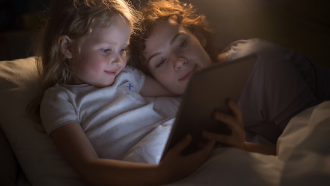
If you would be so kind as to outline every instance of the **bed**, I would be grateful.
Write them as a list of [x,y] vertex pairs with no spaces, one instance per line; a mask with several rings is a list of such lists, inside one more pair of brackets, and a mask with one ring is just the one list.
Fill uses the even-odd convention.
[[[278,156],[269,156],[246,152],[232,148],[216,149],[207,162],[191,175],[179,181],[168,185],[294,185],[323,185],[330,184],[330,141],[329,137],[330,127],[330,102],[324,102],[316,106],[303,111],[292,119],[278,141],[277,146]],[[28,118],[25,109],[30,100],[36,96],[40,90],[38,83],[34,56],[10,61],[0,61],[0,172],[0,185],[36,186],[53,185],[86,185],[65,162],[46,133],[37,132],[34,127],[34,122]],[[305,54],[315,62],[322,66],[330,68],[330,58],[328,54],[330,46],[330,25],[329,14],[330,3],[325,1],[298,0],[281,0],[274,2],[259,0],[238,0],[234,1],[216,0],[191,0],[192,3],[204,12],[217,32],[217,41],[222,48],[234,40],[259,37],[294,49]]]

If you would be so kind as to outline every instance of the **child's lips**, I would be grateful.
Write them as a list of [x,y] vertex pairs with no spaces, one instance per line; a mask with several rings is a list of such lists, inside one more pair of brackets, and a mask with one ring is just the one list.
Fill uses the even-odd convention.
[[117,71],[118,70],[115,70],[111,71],[106,71],[104,72],[110,75],[116,75]]
[[189,69],[183,74],[179,80],[180,81],[185,81],[190,79],[190,78],[196,70],[197,66],[196,64],[195,66]]

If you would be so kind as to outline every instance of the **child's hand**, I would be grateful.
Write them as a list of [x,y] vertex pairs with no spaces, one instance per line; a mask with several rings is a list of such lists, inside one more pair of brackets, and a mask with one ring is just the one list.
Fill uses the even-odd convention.
[[177,144],[171,149],[160,163],[159,166],[160,174],[162,174],[164,179],[166,179],[166,182],[171,182],[183,178],[191,173],[201,165],[206,159],[209,155],[213,147],[215,142],[211,139],[203,148],[196,152],[188,155],[182,155],[181,153],[188,145],[191,141],[192,140],[190,135],[187,135],[186,137]]
[[228,106],[232,111],[233,115],[229,115],[219,112],[215,112],[214,117],[216,119],[224,123],[231,129],[232,133],[229,135],[218,134],[206,131],[203,132],[203,137],[209,140],[214,140],[221,143],[239,148],[244,150],[246,149],[244,141],[246,133],[245,135],[244,125],[242,117],[242,112],[241,108],[237,105],[237,103],[232,100],[228,100],[227,104]]

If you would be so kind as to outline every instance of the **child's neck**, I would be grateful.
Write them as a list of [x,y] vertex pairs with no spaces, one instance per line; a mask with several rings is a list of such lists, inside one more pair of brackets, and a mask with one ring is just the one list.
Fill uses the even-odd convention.
[[80,80],[74,76],[70,77],[72,78],[65,84],[71,85],[75,85],[86,84],[86,83]]

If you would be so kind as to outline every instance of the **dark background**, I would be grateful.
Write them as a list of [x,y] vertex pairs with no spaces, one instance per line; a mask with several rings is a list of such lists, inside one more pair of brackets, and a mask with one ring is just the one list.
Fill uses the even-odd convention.
[[[330,0],[180,0],[186,2],[191,3],[201,11],[208,19],[212,28],[214,28],[216,33],[216,44],[223,48],[232,42],[241,39],[260,38],[292,48],[297,51],[305,54],[316,63],[326,68],[330,68]],[[45,11],[49,6],[53,0],[0,0],[0,60],[9,60],[28,57],[33,55],[33,44],[38,36],[37,32]],[[130,0],[135,4],[139,4],[143,5],[149,0]]]
[[45,9],[47,7],[50,5],[51,0],[0,0],[0,31],[4,31],[16,29],[20,29],[24,28],[23,21],[22,23],[21,17],[25,15],[40,15]]
[[43,13],[46,9],[51,4],[51,0],[0,0],[0,60],[9,60],[28,57],[33,55],[33,43],[35,43],[35,39],[37,36],[37,31],[40,26],[41,21]]

